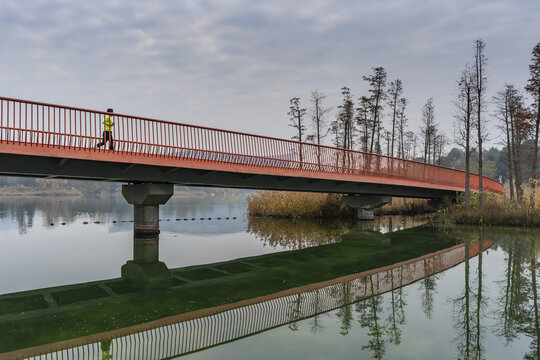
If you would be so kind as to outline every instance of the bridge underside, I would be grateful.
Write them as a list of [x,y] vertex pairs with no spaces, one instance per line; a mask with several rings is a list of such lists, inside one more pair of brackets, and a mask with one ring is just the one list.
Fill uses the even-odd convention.
[[286,174],[272,175],[262,173],[257,169],[246,169],[242,172],[221,170],[200,169],[183,167],[167,166],[128,162],[122,162],[120,157],[116,154],[111,153],[110,159],[104,160],[68,158],[49,156],[43,156],[0,153],[0,175],[47,178],[71,179],[137,183],[142,182],[165,183],[181,185],[270,190],[280,190],[356,194],[388,195],[397,197],[426,198],[434,199],[452,197],[457,193],[453,190],[369,182],[347,181],[330,179],[295,176],[287,176]]

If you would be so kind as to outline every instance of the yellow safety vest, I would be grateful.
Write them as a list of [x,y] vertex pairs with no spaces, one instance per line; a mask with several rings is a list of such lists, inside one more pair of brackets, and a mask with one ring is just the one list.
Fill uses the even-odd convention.
[[112,127],[113,125],[114,127],[114,122],[112,120],[111,116],[107,115],[106,115],[103,121],[103,123],[105,127],[105,131],[110,131]]

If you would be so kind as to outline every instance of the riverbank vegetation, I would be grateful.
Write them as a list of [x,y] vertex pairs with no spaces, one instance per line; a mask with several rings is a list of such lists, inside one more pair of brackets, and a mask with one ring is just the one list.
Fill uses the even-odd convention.
[[356,213],[353,209],[343,203],[341,200],[342,195],[336,194],[278,191],[263,191],[252,195],[248,196],[247,201],[248,214],[251,216],[260,217],[291,218],[352,218]]
[[[256,217],[295,218],[305,218],[354,219],[356,216],[356,210],[346,205],[342,200],[342,194],[311,193],[303,192],[271,191],[262,191],[247,197],[248,215]],[[411,199],[393,198],[391,203],[375,210],[376,215],[413,215],[429,213],[436,210],[428,204],[428,200],[424,199]]]
[[480,204],[480,193],[471,193],[470,198],[470,207],[467,211],[464,194],[460,197],[455,205],[438,213],[436,217],[436,222],[444,223],[476,225],[525,226],[540,226],[540,192],[537,187],[527,186],[523,188],[523,198],[520,200],[506,196],[491,194],[484,194],[482,204]]

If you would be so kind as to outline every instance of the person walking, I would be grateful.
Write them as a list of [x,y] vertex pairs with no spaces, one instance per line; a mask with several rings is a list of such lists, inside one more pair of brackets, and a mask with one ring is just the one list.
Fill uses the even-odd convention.
[[109,143],[109,148],[110,150],[114,150],[114,143],[112,133],[112,127],[115,125],[113,120],[112,119],[112,115],[108,115],[114,113],[113,112],[113,110],[114,109],[110,108],[106,110],[109,114],[105,116],[105,117],[102,123],[104,124],[103,138],[101,142],[96,145],[96,149],[106,144],[107,140]]

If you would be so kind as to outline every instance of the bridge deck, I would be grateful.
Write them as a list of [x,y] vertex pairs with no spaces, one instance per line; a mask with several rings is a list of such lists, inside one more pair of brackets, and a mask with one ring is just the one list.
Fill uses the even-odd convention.
[[[114,151],[95,147],[102,137],[104,112],[0,97],[0,174],[9,175],[90,179],[116,181],[149,181],[208,186],[356,193],[375,193],[401,196],[438,197],[450,192],[464,191],[465,175],[463,171],[381,155],[293,141],[119,114],[114,114]],[[483,177],[484,188],[486,192],[503,193],[502,185],[496,181]],[[478,190],[478,175],[471,175],[471,189]]]

